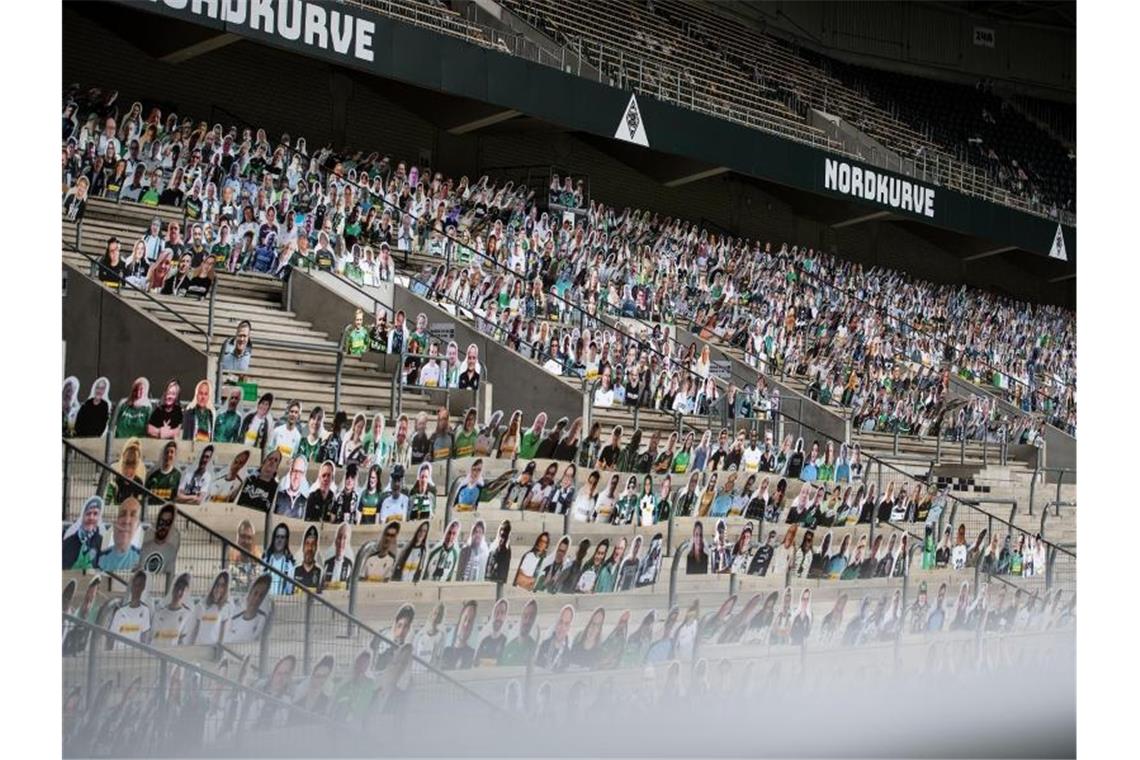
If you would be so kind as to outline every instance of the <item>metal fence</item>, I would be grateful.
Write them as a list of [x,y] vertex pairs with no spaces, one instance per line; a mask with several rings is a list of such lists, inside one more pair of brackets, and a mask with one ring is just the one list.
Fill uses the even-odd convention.
[[[372,660],[393,661],[399,654],[411,666],[407,701],[414,707],[460,706],[464,709],[485,709],[491,706],[474,692],[424,661],[409,657],[411,651],[398,651],[390,639],[298,582],[288,568],[265,563],[257,546],[248,551],[177,508],[173,529],[177,534],[177,550],[173,566],[154,576],[150,585],[153,594],[165,595],[178,575],[190,573],[189,596],[204,597],[211,592],[223,571],[229,575],[228,593],[245,594],[262,574],[270,576],[271,615],[259,638],[245,643],[223,644],[225,651],[237,658],[249,657],[254,673],[266,674],[282,657],[294,656],[299,673],[308,674],[325,655],[332,655],[337,671],[351,669],[356,658],[366,651]],[[64,446],[73,458],[71,471],[112,475],[111,469],[65,441]],[[69,488],[76,493],[83,493],[81,484],[73,480]],[[141,489],[147,499],[159,500],[147,490]],[[296,539],[290,540],[290,548],[299,549]]]
[[[245,659],[227,658],[206,665],[135,641],[65,612],[62,617],[65,639],[84,639],[86,646],[64,654],[62,671],[63,709],[63,757],[133,756],[138,757],[177,756],[206,752],[208,747],[223,744],[229,748],[257,746],[266,730],[280,731],[283,725],[311,726],[330,723],[332,719],[289,702],[287,694],[275,694],[273,679],[257,676]],[[186,652],[196,661],[202,651]]]

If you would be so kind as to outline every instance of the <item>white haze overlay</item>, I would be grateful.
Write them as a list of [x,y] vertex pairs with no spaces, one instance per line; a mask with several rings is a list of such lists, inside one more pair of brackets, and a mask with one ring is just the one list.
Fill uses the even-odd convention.
[[798,653],[793,655],[716,658],[617,671],[552,674],[536,670],[527,678],[490,678],[468,684],[506,709],[500,712],[449,697],[437,704],[421,701],[398,717],[378,715],[374,724],[276,729],[252,734],[211,748],[211,755],[254,757],[852,757],[962,758],[1074,757],[1076,752],[1075,637],[1073,631],[980,638],[970,635],[930,642]]

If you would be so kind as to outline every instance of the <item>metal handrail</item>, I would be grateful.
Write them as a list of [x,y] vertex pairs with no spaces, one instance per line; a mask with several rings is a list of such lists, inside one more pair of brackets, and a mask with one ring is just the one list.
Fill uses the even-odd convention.
[[[1045,530],[1047,519],[1049,515],[1049,506],[1055,507],[1054,516],[1060,517],[1060,508],[1063,506],[1076,508],[1076,502],[1064,501],[1055,501],[1053,502],[1048,502],[1042,510],[1039,531],[1040,537],[1045,538],[1046,532]],[[1060,547],[1060,543],[1056,546]]]
[[[376,640],[393,647],[397,646],[394,642],[361,620],[329,601],[322,595],[307,588],[267,563],[260,557],[253,554],[182,510],[179,505],[173,504],[177,515],[222,544],[225,549],[235,550],[252,565],[261,569],[263,574],[267,573],[293,588],[304,597],[306,604],[321,604],[334,615],[344,618],[347,625],[358,627]],[[413,654],[412,659],[434,675],[455,686],[470,696],[498,711],[499,707],[442,671]],[[87,454],[64,439],[64,445],[102,469],[110,471],[110,467]],[[161,502],[160,498],[144,487],[138,488],[150,500]]]
[[[116,278],[120,289],[124,286],[141,295],[149,301],[173,316],[181,322],[206,339],[206,353],[209,354],[209,337],[206,331],[156,298],[148,292],[139,288],[124,278]],[[99,259],[81,250],[76,246],[64,242],[64,247],[71,252],[81,255],[91,263],[93,269],[92,276],[96,267],[101,271],[110,271]],[[212,292],[216,287],[216,283],[211,288]],[[113,292],[121,293],[121,289]]]
[[[258,345],[274,347],[318,354],[335,356],[337,360],[334,377],[334,409],[338,409],[342,384],[344,353],[343,342],[334,346],[269,338],[259,338]],[[222,380],[225,372],[222,367],[222,362],[229,339],[225,339],[218,350],[217,359],[216,377],[214,386],[215,390],[216,402],[220,403],[222,398]],[[238,372],[239,378],[243,374]]]
[[[578,38],[578,55],[581,60],[582,48],[598,47],[597,81],[658,99],[694,111],[784,137],[799,143],[822,147],[832,152],[941,186],[945,186],[971,196],[1048,219],[1075,224],[1075,214],[1061,209],[1052,215],[1043,203],[1037,203],[997,186],[987,171],[967,162],[961,161],[937,145],[927,143],[921,165],[915,160],[908,167],[894,151],[865,153],[852,150],[806,123],[780,117],[737,100],[727,108],[719,108],[702,93],[700,101],[696,95],[701,83],[693,81],[683,86],[681,69],[663,73],[668,81],[646,81],[644,74],[647,61],[651,68],[660,69],[663,64],[616,45],[617,80],[613,80],[604,73],[604,52],[612,62],[615,56],[601,41]],[[514,56],[564,70],[566,65],[545,62],[540,52],[536,58],[526,50],[507,47]],[[760,62],[760,71],[779,74],[769,62]],[[561,33],[561,43],[564,56],[570,37]],[[897,128],[914,129],[891,117]],[[732,97],[730,88],[721,93],[721,98]],[[535,15],[523,19],[533,27]],[[841,90],[855,92],[840,85]],[[475,44],[485,44],[476,38]]]
[[[339,281],[358,293],[372,300],[373,304],[371,315],[374,315],[377,306],[381,306],[390,315],[394,316],[395,310],[390,306],[349,278],[335,269],[329,270],[320,269],[316,264],[316,255],[299,257],[306,265],[306,273],[311,274],[314,269],[318,271],[327,273],[333,276]],[[290,307],[291,303],[292,277],[287,281],[286,308]]]

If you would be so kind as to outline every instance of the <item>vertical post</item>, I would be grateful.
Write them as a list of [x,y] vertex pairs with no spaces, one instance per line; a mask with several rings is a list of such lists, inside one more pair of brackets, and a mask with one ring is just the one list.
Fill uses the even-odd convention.
[[988,438],[984,436],[982,443],[982,458],[983,466],[988,466]]
[[[334,412],[340,409],[340,402],[342,379],[342,375],[344,359],[344,352],[343,345],[339,345],[337,350],[337,354],[334,389]],[[305,672],[308,672],[307,667]]]
[[[444,491],[446,495],[444,518],[444,529],[450,523],[451,519],[452,503],[451,492],[452,470],[452,459],[450,454],[446,462]],[[454,448],[454,440],[452,436],[451,447]]]
[[1030,484],[1028,512],[1031,517],[1034,513],[1034,500],[1037,480],[1039,472],[1039,457],[1037,458]]
[[206,350],[207,356],[210,352],[210,342],[212,341],[214,326],[215,302],[216,293],[219,286],[216,280],[210,288],[206,338]]
[[306,596],[304,616],[303,663],[303,672],[307,673],[311,672],[312,640],[312,620],[313,594],[309,593]]
[[[285,311],[292,311],[291,305],[292,301],[292,292],[293,276],[291,272],[286,281],[284,308]],[[212,299],[211,297],[211,314],[212,312]]]
[[1059,515],[1060,508],[1062,489],[1063,479],[1066,471],[1065,468],[1061,468],[1058,472],[1057,477],[1056,508]]
[[935,463],[940,465],[942,441],[941,430],[936,437]]
[[100,629],[83,621],[88,634],[86,685],[86,703],[89,709],[92,707],[92,700],[96,692],[96,683],[98,675],[98,664],[99,654],[102,650]]
[[681,558],[687,553],[690,541],[686,540],[675,550],[671,567],[669,581],[669,599],[668,606],[670,609],[675,605],[676,599],[676,587],[677,575]]
[[269,646],[271,638],[271,631],[273,623],[274,611],[272,607],[270,613],[261,637],[258,649],[258,670],[261,672],[268,672],[269,667]]
[[963,429],[960,436],[960,464],[965,465],[965,449],[966,441],[965,430]]
[[[63,448],[63,471],[62,494],[62,519],[65,523],[68,519],[68,507],[70,500],[69,473],[70,449],[65,445]],[[109,431],[108,436],[111,436]]]
[[899,430],[896,428],[893,435],[893,454],[898,457],[899,454]]

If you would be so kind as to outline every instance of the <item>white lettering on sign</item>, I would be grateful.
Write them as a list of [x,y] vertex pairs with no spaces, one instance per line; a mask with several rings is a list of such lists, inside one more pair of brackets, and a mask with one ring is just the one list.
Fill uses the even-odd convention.
[[934,218],[935,214],[935,190],[917,183],[891,176],[887,176],[838,159],[825,159],[824,176],[824,189],[859,198],[892,208]]
[[230,25],[241,26],[291,42],[301,42],[306,45],[368,62],[374,61],[373,43],[375,32],[375,22],[338,10],[328,10],[323,3],[306,0],[149,0],[172,10],[225,22]]

